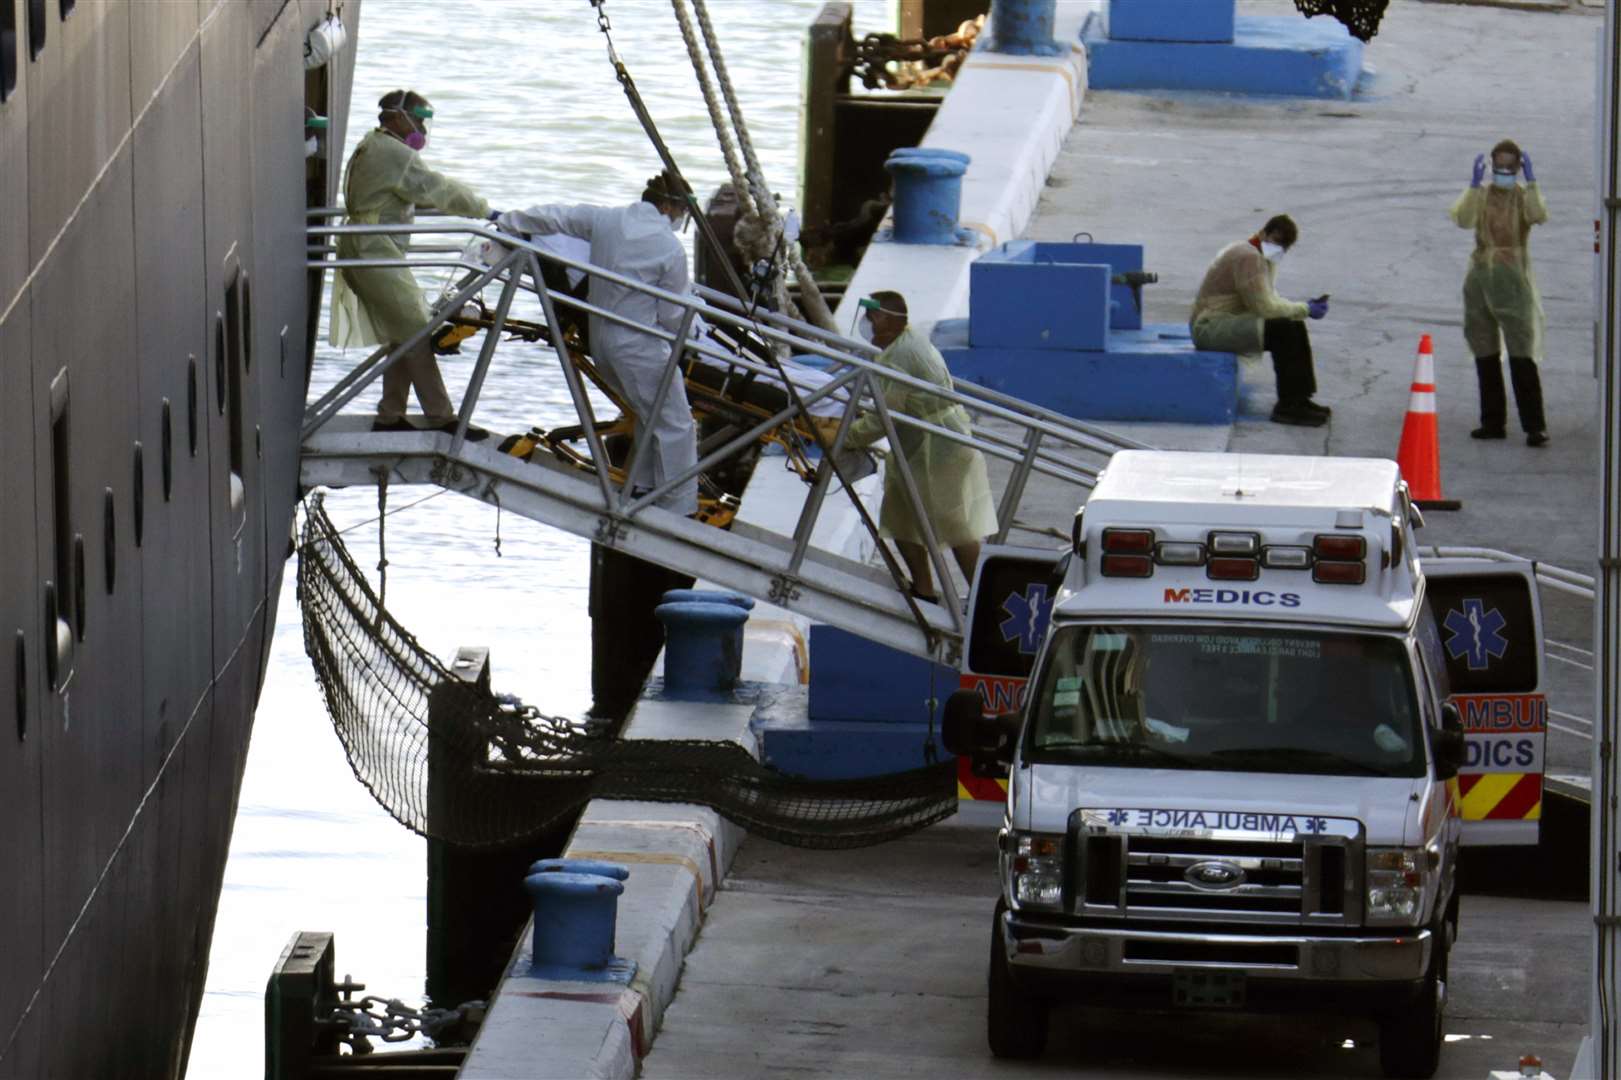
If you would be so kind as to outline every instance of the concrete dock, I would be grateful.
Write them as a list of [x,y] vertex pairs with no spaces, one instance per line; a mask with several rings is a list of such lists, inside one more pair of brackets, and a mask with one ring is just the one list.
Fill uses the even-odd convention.
[[[683,971],[682,984],[641,1072],[645,1080],[694,1080],[701,1077],[1036,1077],[1363,1077],[1380,1075],[1371,1025],[1332,1018],[1128,1012],[1062,1007],[1052,1015],[1048,1053],[1037,1063],[1002,1062],[992,1058],[985,1042],[986,970],[991,912],[996,899],[994,827],[958,820],[902,841],[858,852],[807,852],[752,838],[742,844]],[[1523,1052],[1537,1052],[1554,1076],[1567,1077],[1586,1019],[1587,905],[1471,897],[1463,900],[1461,935],[1452,955],[1448,1039],[1438,1076],[1483,1079],[1492,1068],[1513,1068]]]

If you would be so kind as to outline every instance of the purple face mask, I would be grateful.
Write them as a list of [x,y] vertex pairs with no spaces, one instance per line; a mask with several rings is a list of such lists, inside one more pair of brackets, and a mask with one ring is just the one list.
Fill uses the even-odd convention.
[[408,147],[415,151],[420,151],[424,149],[427,143],[426,135],[418,131],[411,131],[403,140]]

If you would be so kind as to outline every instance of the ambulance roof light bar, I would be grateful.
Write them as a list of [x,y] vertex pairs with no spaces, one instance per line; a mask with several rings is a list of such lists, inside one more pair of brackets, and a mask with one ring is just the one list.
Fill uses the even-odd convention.
[[1102,549],[1101,572],[1104,576],[1142,578],[1153,576],[1155,537],[1151,529],[1122,529],[1110,528],[1103,530],[1101,542]]
[[1359,585],[1366,583],[1366,539],[1362,535],[1320,534],[1314,537],[1312,548],[1314,558],[1313,581],[1320,583]]

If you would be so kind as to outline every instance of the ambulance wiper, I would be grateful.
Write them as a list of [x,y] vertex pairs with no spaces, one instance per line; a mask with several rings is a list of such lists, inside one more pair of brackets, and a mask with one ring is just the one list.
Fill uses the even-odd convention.
[[1044,741],[1039,745],[1038,752],[1084,750],[1097,749],[1124,753],[1134,751],[1186,765],[1189,761],[1185,757],[1162,749],[1149,743],[1093,738],[1095,739],[1061,739]]
[[1231,748],[1212,751],[1210,756],[1217,758],[1244,758],[1268,764],[1321,765],[1347,770],[1353,775],[1372,775],[1381,776],[1392,775],[1385,770],[1331,751],[1294,747],[1256,747],[1252,748]]

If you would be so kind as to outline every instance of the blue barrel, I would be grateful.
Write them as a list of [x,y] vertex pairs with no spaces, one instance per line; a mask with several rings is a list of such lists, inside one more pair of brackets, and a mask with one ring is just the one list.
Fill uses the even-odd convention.
[[729,691],[736,685],[740,674],[743,643],[743,626],[750,613],[737,604],[708,601],[676,601],[660,604],[654,611],[665,627],[664,688],[666,695],[675,698],[705,698]]
[[987,38],[980,47],[990,51],[1013,55],[1060,55],[1066,48],[1054,39],[1055,0],[992,0]]
[[618,899],[624,888],[622,881],[595,874],[556,871],[531,874],[524,882],[534,904],[531,972],[553,974],[560,970],[603,971],[612,963]]
[[884,165],[893,178],[894,240],[899,243],[949,245],[957,244],[957,223],[960,211],[962,178],[970,161],[969,155],[945,148],[900,148],[890,154]]

